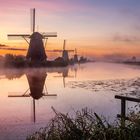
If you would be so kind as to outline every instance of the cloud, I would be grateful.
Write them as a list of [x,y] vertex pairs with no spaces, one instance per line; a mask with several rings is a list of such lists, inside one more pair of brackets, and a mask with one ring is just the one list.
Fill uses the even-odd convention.
[[22,49],[12,48],[1,48],[0,46],[0,50],[8,50],[21,51],[26,51],[26,49]]
[[130,43],[134,43],[140,41],[140,38],[137,36],[130,35],[126,35],[116,34],[115,36],[114,34],[113,41],[125,42]]
[[21,51],[26,51],[28,49],[20,48],[10,47],[6,45],[2,44],[0,44],[0,50],[8,50]]

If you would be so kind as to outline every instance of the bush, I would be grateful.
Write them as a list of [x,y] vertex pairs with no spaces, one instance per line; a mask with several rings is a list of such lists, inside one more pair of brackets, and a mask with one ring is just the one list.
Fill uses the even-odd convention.
[[5,57],[4,61],[5,59],[4,63],[6,67],[15,67],[19,68],[20,67],[24,67],[25,65],[25,57],[23,56],[18,55],[18,56],[10,54],[6,54]]
[[7,55],[6,53],[5,57],[4,61],[5,59],[4,63],[6,67],[10,67],[13,66],[14,62],[14,55],[8,54]]
[[76,112],[75,115],[75,117],[72,117],[68,114],[63,114],[58,112],[53,108],[54,111],[56,115],[50,122],[47,127],[43,128],[42,128],[37,132],[36,132],[32,135],[27,137],[27,140],[135,140],[140,139],[140,130],[140,123],[136,123],[132,122],[133,123],[128,123],[126,127],[124,128],[122,128],[119,122],[119,120],[117,120],[117,123],[113,124],[109,124],[104,117],[101,117],[86,108]]

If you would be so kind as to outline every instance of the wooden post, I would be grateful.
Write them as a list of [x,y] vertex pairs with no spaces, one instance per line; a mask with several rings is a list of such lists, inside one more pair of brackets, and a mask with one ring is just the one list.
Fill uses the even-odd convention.
[[121,99],[121,126],[124,127],[125,127],[125,120],[126,114],[125,116],[126,112],[125,114],[126,108],[126,103],[125,99]]
[[[126,109],[126,101],[139,102],[140,102],[140,98],[136,98],[124,96],[116,95],[115,96],[116,99],[120,99],[121,101],[121,115],[119,115],[121,118],[121,126],[124,127],[125,127],[125,121],[127,117],[126,116],[126,111],[125,113]],[[128,119],[129,119],[129,118],[128,117]]]

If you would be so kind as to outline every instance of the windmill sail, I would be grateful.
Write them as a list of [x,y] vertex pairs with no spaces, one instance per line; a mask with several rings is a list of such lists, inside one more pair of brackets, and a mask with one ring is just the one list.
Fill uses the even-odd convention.
[[[40,33],[35,31],[35,17],[36,11],[35,13],[35,8],[33,8],[33,10],[32,8],[30,12],[31,18],[31,32],[33,33],[29,34],[8,34],[8,39],[12,40],[14,39],[19,40],[23,39],[29,44],[29,48],[27,52],[26,58],[31,61],[33,62],[37,62],[39,65],[39,62],[45,62],[47,57],[46,54],[44,46],[46,46],[47,42],[47,41],[45,41],[45,39],[47,40],[50,37],[57,37],[57,33],[55,32],[46,32]],[[43,43],[46,42],[45,44]]]
[[9,40],[20,40],[25,38],[29,38],[30,36],[30,34],[9,34],[7,35]]
[[31,14],[30,12],[31,16],[31,32],[35,32],[35,8],[34,8],[32,9],[31,10]]
[[[49,50],[52,52],[63,52],[63,50],[53,49],[55,50]],[[66,50],[69,52],[74,52],[74,50]]]
[[57,32],[44,32],[42,33],[41,33],[43,37],[44,38],[53,37],[57,37]]
[[65,50],[66,42],[66,40],[64,40],[63,47],[63,52]]
[[53,50],[53,52],[64,52],[65,51],[70,52],[74,52],[76,50],[67,50],[66,47],[66,40],[64,40],[63,47],[63,49],[62,50],[56,49]]

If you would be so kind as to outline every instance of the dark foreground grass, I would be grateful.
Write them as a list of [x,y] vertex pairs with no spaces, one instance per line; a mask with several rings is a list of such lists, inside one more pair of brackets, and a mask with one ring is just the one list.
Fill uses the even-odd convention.
[[73,117],[68,114],[63,114],[58,112],[53,108],[54,111],[56,115],[45,128],[42,128],[37,132],[29,136],[28,136],[26,140],[140,140],[140,116],[139,114],[135,115],[131,118],[132,122],[127,121],[126,125],[125,127],[121,127],[120,122],[119,120],[115,121],[116,122],[112,124],[108,123],[104,117],[101,117],[86,108],[76,112],[75,113],[74,117]]

